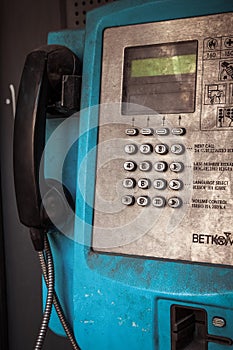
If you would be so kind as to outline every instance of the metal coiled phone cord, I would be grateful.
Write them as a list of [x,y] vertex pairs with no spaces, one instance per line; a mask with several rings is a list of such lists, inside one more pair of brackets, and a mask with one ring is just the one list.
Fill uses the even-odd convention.
[[47,295],[45,308],[38,336],[37,337],[36,344],[34,348],[34,350],[41,350],[43,345],[47,330],[51,314],[53,302],[54,288],[54,266],[52,257],[47,240],[46,238],[45,241],[45,252],[46,258],[45,258],[43,250],[38,252],[40,261],[46,261],[46,266],[47,288]]
[[[53,296],[52,301],[62,325],[71,344],[73,349],[76,350],[81,350],[77,343],[75,339],[72,331],[67,321],[61,306],[58,298],[54,289],[54,282],[53,283]],[[49,277],[49,265],[48,267],[49,260],[49,256],[52,260],[52,255],[49,242],[47,237],[45,234],[45,250],[47,258],[47,262],[43,253],[44,252],[39,252],[39,258],[44,279],[47,286],[49,293],[49,288],[50,282]],[[46,330],[42,335],[42,326],[41,327],[38,337],[43,336],[43,341],[44,339],[46,334]],[[38,350],[42,348],[35,347],[35,349],[33,350]],[[53,279],[54,281],[54,276],[53,275]],[[48,301],[48,296],[47,299]],[[45,309],[46,311],[46,306]]]

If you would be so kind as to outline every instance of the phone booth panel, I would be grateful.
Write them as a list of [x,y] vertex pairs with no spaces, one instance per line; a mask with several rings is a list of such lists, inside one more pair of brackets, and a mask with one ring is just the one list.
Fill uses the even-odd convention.
[[[210,2],[174,0],[154,1],[126,0],[107,5],[88,13],[85,30],[49,33],[49,44],[67,46],[82,60],[82,75],[80,112],[67,119],[55,137],[58,146],[53,148],[55,121],[47,121],[47,133],[51,135],[45,148],[46,170],[48,176],[63,181],[76,199],[74,226],[64,233],[51,231],[49,235],[55,262],[57,292],[81,349],[133,349],[162,350],[166,349],[223,350],[233,346],[233,335],[231,321],[233,317],[232,222],[232,175],[233,163],[231,157],[233,150],[231,138],[233,114],[233,22],[232,18],[233,4],[225,0],[214,0]],[[49,326],[58,334],[65,335],[54,312]],[[59,142],[74,146],[67,157],[59,153]],[[63,163],[65,157],[66,162],[61,176],[56,171]],[[61,159],[58,167],[53,156],[54,150]]]

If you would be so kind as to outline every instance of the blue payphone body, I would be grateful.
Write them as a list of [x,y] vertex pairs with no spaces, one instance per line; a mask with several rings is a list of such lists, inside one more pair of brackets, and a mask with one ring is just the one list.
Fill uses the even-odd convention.
[[[48,43],[68,46],[82,61],[82,91],[80,112],[76,129],[70,123],[65,130],[65,137],[75,141],[76,153],[72,147],[74,162],[63,168],[64,181],[76,198],[74,230],[65,235],[58,232],[49,234],[56,267],[56,289],[81,349],[135,349],[139,350],[196,349],[222,350],[233,347],[233,288],[231,215],[232,199],[231,127],[233,104],[233,3],[227,0],[197,1],[170,0],[156,1],[127,0],[113,3],[88,13],[85,30],[71,30],[49,34]],[[49,325],[57,334],[64,334],[55,312]],[[54,127],[55,121],[49,121],[47,127],[49,134]],[[53,168],[52,156],[47,155],[49,167]]]

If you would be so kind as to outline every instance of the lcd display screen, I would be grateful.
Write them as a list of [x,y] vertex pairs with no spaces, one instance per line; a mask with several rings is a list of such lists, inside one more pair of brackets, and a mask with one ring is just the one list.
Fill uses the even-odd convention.
[[123,103],[122,113],[131,115],[134,114],[148,114],[148,108],[152,109],[151,113],[172,113],[176,114],[183,113],[191,113],[195,111],[195,97],[197,61],[197,41],[182,42],[165,44],[135,47],[130,47],[125,49],[124,64],[123,89]]

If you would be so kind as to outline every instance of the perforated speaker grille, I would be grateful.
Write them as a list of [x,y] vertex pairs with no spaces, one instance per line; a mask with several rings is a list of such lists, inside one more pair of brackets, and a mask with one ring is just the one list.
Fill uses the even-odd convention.
[[118,0],[90,0],[84,1],[66,0],[66,24],[67,28],[77,28],[79,29],[84,27],[85,26],[86,18],[86,13],[91,10],[98,7],[105,5],[112,2],[116,1]]

